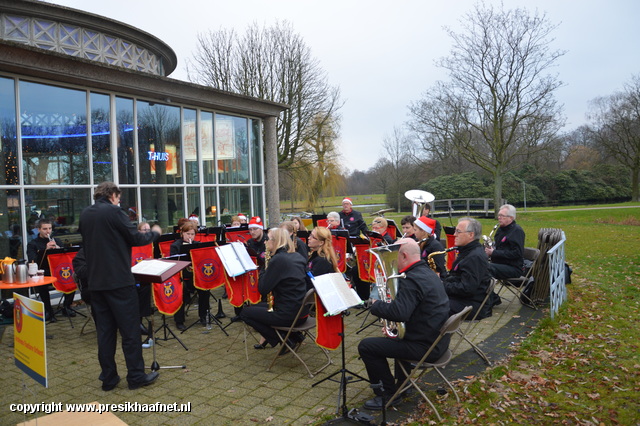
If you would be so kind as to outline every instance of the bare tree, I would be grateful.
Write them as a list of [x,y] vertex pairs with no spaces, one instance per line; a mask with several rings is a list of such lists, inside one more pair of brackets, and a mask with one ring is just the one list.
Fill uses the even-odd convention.
[[594,123],[596,143],[603,148],[605,152],[612,156],[619,162],[630,170],[632,178],[632,201],[639,201],[640,155],[640,74],[632,77],[631,82],[625,84],[623,91],[615,93],[608,97],[597,98],[592,103],[592,111],[589,116]]
[[392,135],[385,136],[383,140],[383,146],[385,150],[386,157],[389,161],[387,169],[390,174],[387,196],[389,197],[388,204],[396,207],[397,211],[400,212],[404,198],[404,193],[411,186],[415,179],[414,169],[419,160],[416,156],[416,150],[410,136],[397,127],[394,127]]
[[448,71],[450,81],[440,82],[419,101],[411,105],[412,126],[432,155],[458,155],[492,174],[495,182],[494,201],[497,209],[502,198],[502,177],[508,171],[519,165],[534,153],[543,149],[554,137],[562,125],[561,108],[554,99],[553,92],[563,84],[548,71],[565,52],[551,50],[551,34],[556,27],[550,24],[545,16],[531,15],[524,9],[505,10],[479,4],[462,19],[463,30],[459,34],[448,28],[453,45],[450,55],[440,60],[437,64]]
[[241,38],[232,30],[218,30],[199,35],[197,48],[193,61],[188,62],[188,77],[191,81],[220,89],[290,105],[277,120],[278,162],[280,169],[294,167],[300,152],[317,133],[317,125],[333,120],[341,106],[339,88],[330,86],[327,76],[302,39],[286,21],[270,27],[260,27],[255,23],[248,27],[246,32]]

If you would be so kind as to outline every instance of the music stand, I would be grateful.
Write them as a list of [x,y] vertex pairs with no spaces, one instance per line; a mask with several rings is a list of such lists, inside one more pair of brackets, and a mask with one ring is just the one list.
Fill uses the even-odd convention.
[[[54,249],[48,249],[43,253],[43,257],[40,264],[44,262],[48,265],[50,264],[48,257],[53,254],[76,253],[80,250],[80,246],[72,246],[70,247],[66,247]],[[58,304],[56,311],[54,312],[54,316],[65,309],[64,302],[65,296],[68,295],[56,287],[56,284],[65,284],[65,281],[73,281],[72,274],[69,277],[59,276],[57,282],[53,284],[54,289],[62,294],[61,300]],[[70,310],[79,315],[85,318],[88,318],[85,314],[77,310],[71,306],[66,310]],[[67,315],[71,328],[75,328],[73,324],[71,315]],[[76,283],[74,282],[76,289],[74,292],[79,290]],[[52,277],[54,271],[50,271]],[[62,303],[62,307],[60,307],[60,303]]]
[[[190,256],[191,249],[212,247],[211,248],[219,246],[218,242],[198,242],[196,243],[180,245],[180,254],[183,256]],[[209,307],[206,314],[206,325],[207,329],[211,329],[211,324],[217,325],[225,335],[229,336],[221,322],[217,317],[212,314]],[[213,298],[215,302],[219,300],[209,290],[204,290],[196,289],[196,295],[198,291],[207,291],[209,297],[206,299]],[[184,330],[180,332],[182,334],[198,323],[200,323],[200,318],[195,321]],[[221,232],[221,228],[217,228]],[[209,228],[212,229],[217,229],[215,228]]]
[[[341,421],[345,419],[359,421],[372,421],[373,417],[364,414],[360,414],[355,408],[350,411],[347,406],[346,399],[347,385],[349,382],[370,381],[346,368],[345,341],[346,341],[344,321],[344,317],[350,314],[348,309],[362,303],[355,290],[349,288],[341,273],[332,273],[313,278],[312,281],[320,298],[325,306],[329,315],[334,314],[338,311],[341,318],[341,330],[338,334],[341,338],[341,368],[328,376],[312,384],[312,387],[329,380],[340,384],[339,388],[338,399],[336,414],[342,413],[342,417],[334,420]],[[340,375],[339,381],[333,377]],[[358,379],[354,380],[353,375]]]
[[[185,268],[190,265],[190,262],[185,261],[162,259],[151,259],[142,261],[132,267],[132,271],[135,279],[140,282],[149,283],[162,283],[168,280],[173,276],[177,274]],[[149,329],[150,337],[153,341],[153,360],[152,364],[149,368],[154,372],[161,368],[186,368],[186,365],[176,366],[169,366],[161,367],[157,361],[156,356],[156,343],[153,320],[153,315],[152,313]],[[189,350],[184,344],[170,328],[166,323],[166,319],[163,314],[163,324],[157,331],[164,330],[164,341],[170,340],[168,334],[171,334],[183,347],[185,350]],[[168,269],[164,268],[156,262],[170,263],[172,265]]]

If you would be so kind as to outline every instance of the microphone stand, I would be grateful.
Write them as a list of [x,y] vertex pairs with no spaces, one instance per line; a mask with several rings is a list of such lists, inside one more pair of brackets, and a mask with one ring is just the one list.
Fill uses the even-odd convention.
[[[359,413],[356,407],[349,411],[347,405],[346,400],[347,386],[348,382],[368,381],[367,379],[351,371],[346,368],[345,343],[345,334],[344,317],[351,313],[347,310],[341,312],[341,332],[337,333],[342,337],[341,350],[341,368],[325,378],[313,384],[312,387],[329,380],[340,384],[338,396],[338,404],[336,414],[342,413],[342,417],[332,420],[325,424],[339,423],[343,420],[353,420],[366,423],[373,421],[373,417],[363,413]],[[339,381],[333,377],[340,375]],[[352,376],[357,377],[356,381]]]

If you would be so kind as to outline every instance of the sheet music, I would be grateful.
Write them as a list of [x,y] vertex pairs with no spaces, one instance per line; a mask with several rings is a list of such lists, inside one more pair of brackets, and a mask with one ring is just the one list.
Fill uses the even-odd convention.
[[132,273],[136,274],[147,275],[154,275],[158,276],[170,269],[174,264],[170,262],[165,262],[160,260],[153,259],[149,260],[144,260],[131,267]]
[[350,288],[341,273],[330,273],[321,275],[312,279],[313,284],[327,311],[327,315],[336,315],[349,308],[364,303],[353,288]]
[[248,271],[258,269],[252,260],[243,244],[238,242],[233,242],[228,244],[217,247],[216,248],[227,273],[230,277],[234,277],[243,274]]

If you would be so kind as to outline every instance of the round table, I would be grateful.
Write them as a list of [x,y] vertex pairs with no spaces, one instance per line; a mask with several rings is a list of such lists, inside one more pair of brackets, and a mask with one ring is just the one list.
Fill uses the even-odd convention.
[[15,289],[21,289],[39,286],[51,284],[55,283],[58,280],[54,277],[46,276],[41,279],[36,280],[28,279],[27,282],[17,283],[18,282],[10,283],[6,283],[0,280],[0,289],[4,289],[8,290]]

